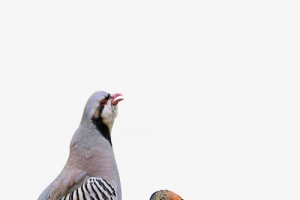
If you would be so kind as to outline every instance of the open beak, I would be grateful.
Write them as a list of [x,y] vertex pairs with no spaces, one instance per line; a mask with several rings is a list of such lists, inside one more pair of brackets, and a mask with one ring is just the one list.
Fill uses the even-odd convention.
[[118,93],[116,93],[111,95],[110,96],[111,100],[111,104],[113,105],[117,105],[118,103],[119,102],[125,99],[123,98],[122,94]]

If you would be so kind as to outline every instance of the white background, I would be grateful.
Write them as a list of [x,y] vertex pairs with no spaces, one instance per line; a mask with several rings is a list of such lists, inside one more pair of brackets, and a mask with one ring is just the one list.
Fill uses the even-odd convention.
[[185,200],[295,200],[300,198],[300,46],[300,9],[298,1],[286,0],[271,1],[265,0],[240,1],[214,0],[207,1],[193,0],[138,0],[92,0],[88,1],[64,0],[38,1],[0,0],[0,80],[1,90],[0,107],[1,199],[37,199],[41,192],[58,174],[66,162],[70,140],[80,121],[84,105],[91,94],[98,90],[123,93],[126,100],[119,104],[119,114],[113,129],[113,144],[121,177],[124,200],[147,200],[155,190],[168,189],[180,194]]

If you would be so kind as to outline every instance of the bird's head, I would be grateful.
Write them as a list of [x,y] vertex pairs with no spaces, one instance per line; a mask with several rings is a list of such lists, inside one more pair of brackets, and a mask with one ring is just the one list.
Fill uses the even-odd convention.
[[173,192],[168,190],[160,190],[155,192],[151,195],[150,200],[183,200],[180,196]]
[[81,124],[90,124],[91,121],[101,133],[102,135],[108,133],[104,133],[108,131],[109,136],[114,122],[114,120],[117,116],[118,112],[118,103],[123,100],[122,94],[118,93],[112,94],[110,94],[104,91],[98,91],[94,93],[93,93],[89,99],[86,104],[81,122]]

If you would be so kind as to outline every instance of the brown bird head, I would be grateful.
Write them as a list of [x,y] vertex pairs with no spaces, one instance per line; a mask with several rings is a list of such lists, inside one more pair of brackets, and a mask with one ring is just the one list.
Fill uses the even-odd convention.
[[151,195],[150,200],[183,200],[180,196],[171,191],[167,190],[160,190],[155,192]]

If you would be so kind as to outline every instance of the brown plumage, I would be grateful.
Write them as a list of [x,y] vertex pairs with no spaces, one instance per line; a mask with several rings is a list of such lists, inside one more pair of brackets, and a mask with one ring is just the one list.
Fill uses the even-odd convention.
[[160,190],[155,192],[151,195],[150,200],[183,200],[180,196],[171,191],[167,190]]

